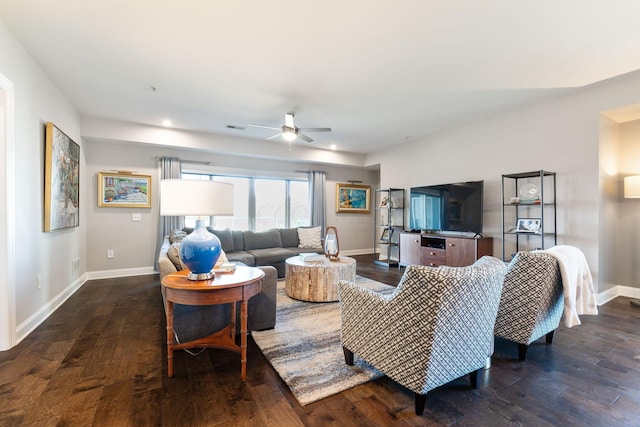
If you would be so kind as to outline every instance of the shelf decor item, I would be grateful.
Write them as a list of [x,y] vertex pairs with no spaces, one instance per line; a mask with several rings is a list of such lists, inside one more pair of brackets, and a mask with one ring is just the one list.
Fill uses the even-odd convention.
[[330,261],[334,261],[339,260],[339,244],[338,233],[336,227],[330,226],[325,229],[324,248],[324,254]]
[[348,184],[336,183],[336,213],[351,213],[368,214],[370,211],[370,186],[366,185]]
[[98,172],[98,207],[137,208],[151,208],[151,175],[138,175],[128,171],[119,171],[115,172]]
[[390,227],[385,229],[384,229],[381,236],[380,241],[386,243],[390,242],[393,234],[394,228]]
[[72,140],[52,123],[47,122],[45,132],[45,174],[44,197],[44,232],[50,232],[66,228],[79,226],[79,204],[80,146]]
[[190,280],[209,280],[215,276],[213,269],[221,253],[221,242],[216,236],[208,231],[204,222],[204,216],[233,215],[233,184],[211,181],[169,179],[161,181],[160,210],[160,215],[167,216],[178,216],[193,215],[198,216],[195,229],[185,237],[180,246],[180,257],[190,272],[187,277]]
[[541,219],[525,218],[518,219],[515,231],[518,233],[541,233]]

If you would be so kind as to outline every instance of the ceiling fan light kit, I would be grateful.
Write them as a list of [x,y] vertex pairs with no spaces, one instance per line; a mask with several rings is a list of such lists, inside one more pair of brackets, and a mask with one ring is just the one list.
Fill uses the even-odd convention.
[[[294,125],[294,113],[285,113],[285,124],[280,128],[255,124],[248,124],[247,127],[252,127],[275,130],[280,130],[281,132],[265,139],[269,140],[277,138],[281,136],[284,140],[290,144],[298,138],[310,143],[314,140],[299,131],[320,132],[330,132],[331,128],[327,127],[323,128],[299,128]],[[244,130],[246,126],[231,125],[227,125],[228,129]]]

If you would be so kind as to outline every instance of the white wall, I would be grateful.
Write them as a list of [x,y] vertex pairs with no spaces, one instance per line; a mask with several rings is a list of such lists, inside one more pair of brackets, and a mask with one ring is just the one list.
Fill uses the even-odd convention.
[[640,73],[636,72],[599,84],[579,90],[567,96],[437,135],[368,155],[366,164],[381,164],[381,185],[405,188],[420,185],[481,179],[485,180],[485,234],[494,237],[494,254],[501,254],[500,174],[546,169],[557,173],[558,243],[574,245],[582,249],[586,256],[596,283],[599,275],[600,202],[599,149],[601,111],[637,103],[640,97]]
[[619,125],[619,172],[617,182],[619,209],[617,225],[618,229],[615,245],[617,249],[616,264],[617,275],[616,279],[620,285],[640,288],[640,199],[626,199],[622,196],[623,178],[630,175],[640,175],[640,127],[640,120],[627,122]]
[[[16,220],[15,271],[17,279],[15,284],[9,284],[15,287],[15,312],[18,340],[24,336],[52,311],[80,284],[78,280],[84,270],[84,230],[86,226],[86,193],[81,185],[80,227],[49,233],[43,233],[43,203],[45,122],[52,121],[71,138],[80,144],[80,120],[75,110],[8,30],[0,21],[0,73],[15,85],[15,146],[15,198]],[[71,260],[81,258],[80,274],[72,277]],[[37,289],[36,278],[39,274],[42,278],[42,289]],[[81,146],[81,174],[85,164]]]
[[[204,152],[200,149],[177,149],[154,144],[138,143],[118,143],[93,140],[84,140],[86,160],[84,181],[88,187],[87,232],[87,270],[95,277],[152,273],[156,254],[158,219],[158,201],[159,174],[155,157],[174,156],[186,161],[191,160],[211,162],[212,166],[193,165],[187,164],[183,166],[195,171],[210,172],[223,170],[253,172],[257,174],[276,173],[282,176],[302,176],[296,171],[323,170],[327,172],[326,196],[327,200],[326,223],[338,227],[341,249],[350,253],[367,253],[372,251],[373,215],[336,214],[335,209],[335,183],[357,180],[376,188],[378,181],[378,169],[366,170],[361,167],[347,167],[299,162],[279,161]],[[152,208],[145,209],[97,207],[97,172],[126,170],[141,174],[152,175]],[[132,222],[132,213],[142,213],[142,222]],[[106,259],[106,249],[114,249],[114,259]],[[177,138],[182,134],[173,132]]]

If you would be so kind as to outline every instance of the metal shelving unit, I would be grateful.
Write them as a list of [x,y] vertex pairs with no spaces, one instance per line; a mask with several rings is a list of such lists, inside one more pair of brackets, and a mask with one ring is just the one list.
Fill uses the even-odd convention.
[[543,170],[528,172],[502,175],[502,259],[507,262],[519,251],[526,250],[545,249],[557,244],[557,237],[556,226],[557,222],[556,205],[556,173]]
[[400,234],[404,229],[404,189],[389,188],[375,190],[375,215],[374,238],[374,245],[376,257],[375,263],[387,266],[399,266],[399,242]]

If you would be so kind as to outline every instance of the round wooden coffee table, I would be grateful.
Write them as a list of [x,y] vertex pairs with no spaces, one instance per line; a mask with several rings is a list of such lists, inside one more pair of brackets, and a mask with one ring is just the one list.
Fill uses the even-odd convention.
[[322,261],[310,262],[306,262],[297,256],[286,259],[285,264],[285,277],[286,293],[289,297],[300,300],[314,302],[327,302],[338,301],[337,284],[339,280],[344,280],[355,282],[356,272],[356,263],[355,259],[348,257],[341,257],[335,261],[329,261],[326,257]]

